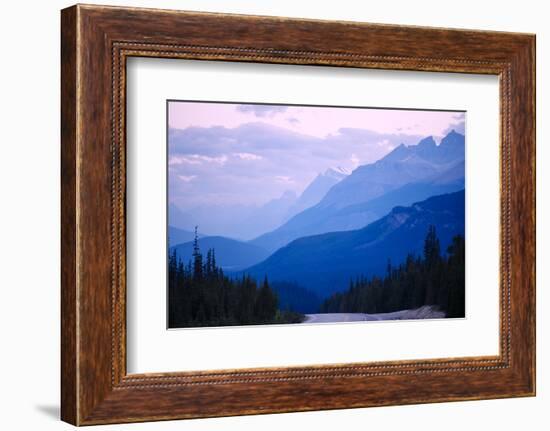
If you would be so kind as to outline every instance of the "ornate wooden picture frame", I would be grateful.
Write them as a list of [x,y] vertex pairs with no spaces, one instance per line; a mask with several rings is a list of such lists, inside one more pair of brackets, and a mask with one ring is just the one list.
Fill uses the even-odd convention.
[[[62,233],[61,417],[70,424],[83,425],[406,404],[526,396],[535,395],[535,35],[371,24],[78,5],[62,11],[61,43]],[[128,374],[126,370],[126,234],[125,230],[126,166],[126,59],[137,56],[163,58],[302,65],[325,65],[354,68],[469,73],[498,75],[500,84],[500,147],[501,161],[500,230],[500,354],[496,356],[340,364],[216,371]]]

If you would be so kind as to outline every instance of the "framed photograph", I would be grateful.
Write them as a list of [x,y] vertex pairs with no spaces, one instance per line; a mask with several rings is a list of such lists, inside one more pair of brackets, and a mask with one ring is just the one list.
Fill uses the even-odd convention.
[[528,396],[535,395],[535,39],[534,35],[157,10],[81,5],[62,10],[62,185],[62,420],[82,425]]
[[314,106],[229,103],[168,100],[168,328],[208,327],[277,324],[351,322],[465,317],[465,112]]

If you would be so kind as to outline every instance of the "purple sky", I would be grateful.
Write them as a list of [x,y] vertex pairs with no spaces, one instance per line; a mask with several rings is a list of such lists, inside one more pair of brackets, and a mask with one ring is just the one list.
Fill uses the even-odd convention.
[[323,138],[331,134],[337,134],[340,128],[353,128],[366,129],[383,134],[392,133],[403,133],[414,135],[441,137],[450,125],[464,122],[464,114],[455,112],[400,110],[353,108],[314,107],[269,105],[245,105],[214,103],[183,102],[169,102],[169,124],[171,128],[184,129],[188,127],[202,127],[223,126],[227,128],[234,128],[243,124],[257,121],[287,129],[303,134]]
[[184,210],[200,205],[260,205],[289,191],[299,194],[317,175],[332,167],[342,167],[351,171],[359,165],[376,161],[401,143],[414,146],[421,138],[431,135],[438,141],[452,129],[464,134],[465,113],[455,112],[314,107],[182,102],[169,102],[169,201]]

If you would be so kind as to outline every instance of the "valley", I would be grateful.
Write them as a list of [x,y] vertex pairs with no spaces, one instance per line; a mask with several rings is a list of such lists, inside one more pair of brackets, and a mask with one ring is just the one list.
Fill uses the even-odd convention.
[[[415,145],[400,145],[375,162],[359,166],[351,172],[341,168],[328,169],[318,174],[299,196],[289,191],[260,207],[241,207],[205,206],[185,212],[172,205],[169,211],[170,227],[169,231],[171,256],[182,263],[181,272],[192,275],[199,249],[208,252],[213,265],[227,278],[226,283],[261,285],[262,281],[276,299],[280,310],[290,313],[288,318],[308,323],[424,319],[428,318],[459,317],[464,311],[460,277],[456,287],[450,277],[443,277],[446,271],[456,278],[463,269],[463,239],[465,232],[465,180],[464,135],[451,130],[437,145],[432,137],[423,138]],[[435,260],[430,260],[428,242],[433,241]],[[192,232],[197,225],[199,230],[195,238]]]

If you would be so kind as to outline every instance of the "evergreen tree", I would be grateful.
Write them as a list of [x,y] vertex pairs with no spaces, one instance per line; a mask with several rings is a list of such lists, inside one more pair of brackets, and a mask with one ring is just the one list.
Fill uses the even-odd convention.
[[[217,273],[219,272],[216,265],[215,249],[211,249],[211,261],[212,271]],[[217,276],[220,274],[216,274]],[[221,269],[220,270],[221,272]]]
[[203,272],[202,255],[199,248],[198,241],[198,226],[195,226],[194,234],[193,255],[193,267],[194,271],[193,274],[194,278],[198,280],[202,279]]
[[212,273],[212,249],[209,249],[207,253],[207,257],[205,267],[205,271],[204,271],[207,277],[210,277]]
[[273,319],[277,311],[277,298],[274,292],[270,288],[268,283],[267,276],[266,276],[262,285],[258,292],[256,300],[255,309],[255,314],[257,319],[261,322],[267,322]]
[[465,317],[465,271],[465,242],[463,236],[455,236],[451,244],[448,249],[449,257],[449,266],[446,285],[448,286],[448,293],[445,297],[441,298],[442,306],[447,309],[447,313],[448,317]]
[[437,263],[441,258],[440,253],[440,243],[438,238],[436,234],[436,230],[434,225],[429,225],[428,232],[424,242],[424,256],[425,262],[428,267],[431,267]]

